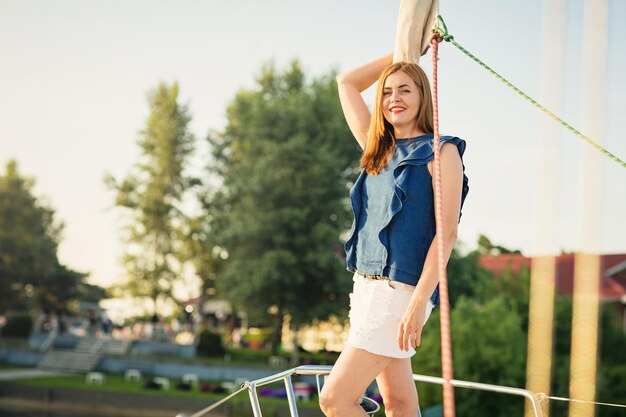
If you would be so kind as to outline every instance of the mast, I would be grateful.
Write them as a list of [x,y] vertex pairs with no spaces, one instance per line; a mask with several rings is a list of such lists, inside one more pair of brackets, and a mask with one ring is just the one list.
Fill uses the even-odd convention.
[[[583,143],[580,148],[581,152],[581,161],[579,175],[579,250],[575,256],[574,289],[570,375],[570,398],[595,402],[598,353],[598,340],[599,294],[601,270],[600,257],[600,234],[602,214],[602,169],[600,155]],[[584,5],[582,74],[582,129],[596,137],[600,142],[605,135],[606,91],[608,24],[608,0],[585,0]],[[593,417],[595,413],[595,405],[571,402],[569,408],[569,417]]]

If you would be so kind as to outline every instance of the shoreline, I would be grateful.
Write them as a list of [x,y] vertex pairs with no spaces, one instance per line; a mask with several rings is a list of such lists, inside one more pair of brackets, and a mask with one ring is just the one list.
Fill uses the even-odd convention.
[[[181,413],[189,416],[215,402],[216,401],[172,396],[162,397],[151,394],[128,393],[104,391],[84,390],[73,388],[56,388],[33,386],[6,381],[0,384],[0,411],[5,410],[19,412],[31,411],[78,414],[82,417],[107,417],[111,416],[128,417],[175,417]],[[210,413],[210,417],[226,417],[252,415],[252,409],[247,396],[244,401],[228,402]],[[275,404],[264,406],[263,411],[266,415],[278,417],[290,417],[290,411],[286,399],[284,404]],[[300,417],[324,417],[319,408],[312,408],[298,407],[298,413]]]
[[[209,405],[212,402],[198,399],[167,397],[162,397],[146,394],[131,394],[112,392],[83,390],[71,388],[53,388],[30,386],[23,384],[17,384],[1,383],[0,388],[0,410],[7,409],[14,411],[36,411],[78,413],[82,413],[92,416],[142,416],[173,417],[180,413],[190,414]],[[210,415],[218,417],[225,417],[229,414],[218,410]]]
[[[138,408],[128,409],[122,409],[115,407],[104,405],[99,405],[96,409],[94,406],[80,403],[67,403],[55,402],[51,403],[38,401],[13,398],[0,398],[0,411],[27,412],[31,411],[38,412],[50,412],[87,415],[91,417],[106,417],[110,416],[129,417],[135,416],[140,417],[174,417],[177,415],[169,411],[154,409],[142,409]],[[219,417],[226,417],[226,415],[214,413],[212,416]]]

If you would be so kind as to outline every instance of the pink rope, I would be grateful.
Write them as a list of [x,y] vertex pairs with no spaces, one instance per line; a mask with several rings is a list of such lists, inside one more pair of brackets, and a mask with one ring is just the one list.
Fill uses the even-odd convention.
[[433,105],[435,170],[435,211],[439,281],[440,305],[441,312],[440,317],[442,362],[442,376],[444,380],[443,389],[444,417],[455,417],[454,391],[450,382],[453,378],[453,366],[451,346],[450,321],[450,312],[446,266],[444,260],[444,249],[443,238],[441,182],[440,153],[439,145],[440,141],[438,114],[438,80],[437,76],[438,66],[438,40],[434,38],[431,41],[433,59]]

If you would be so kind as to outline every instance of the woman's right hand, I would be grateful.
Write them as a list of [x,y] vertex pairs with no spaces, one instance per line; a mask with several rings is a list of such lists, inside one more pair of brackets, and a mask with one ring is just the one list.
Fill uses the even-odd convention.
[[398,329],[397,342],[400,350],[407,351],[411,348],[415,349],[421,344],[421,335],[426,317],[426,302],[416,302],[412,299],[400,321]]

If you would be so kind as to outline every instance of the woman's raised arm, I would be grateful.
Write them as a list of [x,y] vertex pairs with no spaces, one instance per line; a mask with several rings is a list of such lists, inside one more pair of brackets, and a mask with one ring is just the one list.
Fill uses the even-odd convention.
[[378,80],[379,76],[386,67],[392,63],[393,54],[390,54],[351,70],[341,73],[337,77],[339,95],[344,115],[350,129],[360,146],[364,149],[367,141],[367,134],[369,127],[371,118],[371,114],[361,94],[365,90]]

